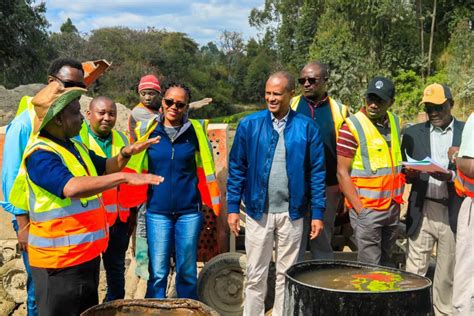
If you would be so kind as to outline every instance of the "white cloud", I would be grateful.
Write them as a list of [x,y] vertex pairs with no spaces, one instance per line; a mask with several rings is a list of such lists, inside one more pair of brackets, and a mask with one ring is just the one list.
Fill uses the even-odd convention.
[[84,0],[75,2],[64,0],[47,0],[46,4],[47,10],[46,16],[51,25],[51,30],[57,32],[64,21],[69,17],[81,33],[88,33],[92,30],[103,27],[123,26],[135,29],[145,29],[150,26],[160,29],[164,29],[186,33],[200,44],[205,44],[210,41],[218,41],[220,33],[224,30],[241,32],[246,39],[256,35],[257,30],[249,26],[248,17],[252,8],[263,6],[263,0],[226,1],[222,0],[201,1],[167,0],[143,0],[139,1],[125,0],[112,1]]

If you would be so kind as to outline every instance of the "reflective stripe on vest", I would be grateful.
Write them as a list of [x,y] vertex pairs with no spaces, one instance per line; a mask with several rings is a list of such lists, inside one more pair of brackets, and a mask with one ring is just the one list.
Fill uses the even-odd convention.
[[67,236],[52,238],[48,238],[30,235],[28,241],[31,246],[38,247],[46,248],[57,247],[63,247],[83,244],[84,243],[91,243],[97,241],[106,237],[106,231],[103,229],[102,229],[92,232],[78,234]]
[[46,138],[39,136],[34,136],[25,151],[24,158],[10,195],[10,202],[17,207],[24,207],[29,210],[30,222],[28,248],[30,266],[44,268],[63,268],[77,265],[90,260],[100,255],[107,247],[108,238],[107,219],[100,195],[96,195],[88,198],[75,199],[67,198],[62,199],[40,187],[30,180],[27,174],[25,159],[37,150],[44,150],[53,152],[58,155],[74,177],[91,176],[97,176],[96,170],[90,158],[86,147],[81,143],[72,139],[73,143],[84,163],[85,168],[69,150]]
[[[391,149],[381,134],[365,114],[359,112],[345,120],[347,124],[358,143],[358,147],[351,168],[351,177],[363,206],[363,207],[378,210],[386,210],[390,205],[392,200],[399,204],[403,202],[402,198],[404,189],[405,177],[401,172],[402,168],[402,158],[400,148],[400,121],[398,117],[391,113],[387,112],[390,121]],[[352,207],[347,199],[346,200],[347,207]]]
[[468,196],[469,197],[474,198],[474,179],[469,178],[465,175],[458,169],[457,171],[457,175],[455,181],[455,186],[457,194],[462,197]]
[[200,172],[199,169],[203,170],[205,178],[200,180],[198,184],[203,204],[213,209],[216,216],[219,216],[221,208],[220,197],[220,192],[215,174],[215,169],[211,146],[206,133],[208,124],[208,120],[190,120],[194,128],[198,140],[199,148],[199,152],[197,152],[195,157],[196,161],[198,176]]
[[[334,124],[336,138],[337,140],[338,136],[339,130],[344,122],[344,121],[348,114],[348,107],[341,103],[328,96],[329,103]],[[302,96],[303,95],[299,95],[292,98],[290,102],[290,108],[296,111],[300,103]]]
[[[219,216],[221,208],[220,197],[220,192],[215,175],[215,169],[211,146],[206,133],[207,130],[208,120],[199,120],[189,119],[195,131],[199,147],[199,151],[196,152],[195,159],[197,168],[198,186],[203,204],[213,209],[215,214]],[[138,122],[135,131],[138,141],[146,141],[159,123],[155,120],[151,120],[147,122]],[[138,173],[148,171],[148,156],[145,151],[132,157],[127,165],[128,168]],[[144,198],[143,203],[146,198],[146,185],[144,191],[135,193],[140,199]]]
[[[117,186],[117,187],[107,190],[102,193],[103,200],[107,214],[109,227],[115,224],[118,216],[121,222],[127,222],[130,213],[129,208],[125,207],[119,203],[119,195],[126,195],[130,193],[121,185]],[[81,139],[84,144],[98,155],[105,158],[110,158],[119,154],[121,148],[129,144],[128,138],[122,133],[112,129],[111,157],[108,157],[92,135],[89,127],[85,124],[83,124],[80,134]]]
[[[120,187],[128,194],[119,194],[119,204],[122,206],[127,208],[136,207],[146,202],[148,185],[131,186],[123,183]],[[148,156],[144,150],[141,153],[133,155],[128,162],[126,166],[121,172],[136,173],[148,173]],[[134,131],[135,136],[131,138],[137,139],[137,142],[143,142],[147,140],[154,129],[152,126],[155,121],[154,119],[147,121],[138,121]]]

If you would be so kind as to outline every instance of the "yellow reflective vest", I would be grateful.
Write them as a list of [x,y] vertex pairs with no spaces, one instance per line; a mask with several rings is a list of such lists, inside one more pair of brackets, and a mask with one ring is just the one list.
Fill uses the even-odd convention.
[[[122,200],[122,196],[129,194],[124,186],[120,185],[119,186],[102,192],[102,197],[107,213],[109,227],[115,224],[118,216],[121,222],[127,222],[130,212],[129,208],[123,206],[120,202]],[[105,158],[110,158],[119,154],[121,148],[129,144],[128,138],[122,133],[113,129],[112,132],[111,157],[107,157],[106,153],[102,149],[91,134],[89,128],[86,123],[84,123],[80,132],[80,137],[83,144],[98,155]]]
[[[343,104],[338,102],[332,98],[328,96],[329,104],[331,111],[334,124],[336,139],[337,139],[339,131],[345,119],[348,115],[348,107]],[[295,112],[300,104],[300,102],[302,95],[299,95],[292,98],[290,102],[290,106]]]
[[[363,207],[377,210],[387,210],[393,200],[400,205],[403,201],[403,193],[405,181],[405,176],[401,173],[402,167],[402,158],[400,146],[400,129],[401,123],[399,118],[391,112],[387,112],[390,126],[391,146],[389,147],[386,141],[374,125],[366,115],[360,111],[353,116],[346,118],[346,123],[354,136],[358,144],[357,151],[352,163],[351,177],[363,206]],[[352,207],[347,199],[346,200],[347,206]]]
[[50,193],[30,180],[27,173],[25,161],[33,152],[40,149],[53,152],[61,157],[64,164],[75,177],[88,176],[97,176],[97,172],[89,156],[88,150],[80,141],[72,140],[86,166],[85,168],[75,156],[67,149],[47,138],[36,135],[30,142],[26,149],[19,173],[10,194],[10,202],[15,206],[22,209],[29,210],[30,222],[28,245],[29,264],[34,267],[47,268],[64,268],[77,265],[93,259],[106,249],[108,241],[108,229],[106,215],[101,196],[97,195],[80,199],[62,198]]
[[[199,151],[196,151],[195,158],[197,168],[198,186],[203,204],[211,208],[217,216],[220,214],[221,207],[220,198],[220,192],[215,174],[215,166],[209,141],[206,133],[208,122],[207,120],[199,120],[189,119],[195,131],[198,141]],[[132,157],[127,165],[126,169],[139,173],[146,173],[148,170],[148,156],[145,151]],[[147,122],[138,122],[135,131],[137,141],[146,141],[158,124],[158,120],[151,120]],[[133,195],[137,200],[132,204],[143,203],[146,199],[146,187],[135,186],[131,189],[136,191]]]

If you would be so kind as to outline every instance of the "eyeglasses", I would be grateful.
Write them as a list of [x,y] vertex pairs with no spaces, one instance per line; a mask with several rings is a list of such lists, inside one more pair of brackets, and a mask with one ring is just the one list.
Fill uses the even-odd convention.
[[445,107],[445,105],[443,104],[441,105],[431,105],[427,106],[425,105],[424,110],[427,114],[434,112],[442,112]]
[[315,85],[313,84],[319,83],[325,80],[327,78],[317,77],[307,77],[305,78],[300,78],[297,80],[300,85],[303,85],[308,81],[310,85]]
[[167,107],[171,107],[173,104],[175,105],[177,109],[181,109],[187,106],[187,104],[182,102],[177,102],[172,99],[165,99],[167,98],[163,99],[165,104]]
[[78,87],[86,89],[86,87],[85,83],[81,82],[71,81],[66,81],[59,78],[56,76],[52,75],[50,76],[56,79],[62,83],[65,88],[76,87]]

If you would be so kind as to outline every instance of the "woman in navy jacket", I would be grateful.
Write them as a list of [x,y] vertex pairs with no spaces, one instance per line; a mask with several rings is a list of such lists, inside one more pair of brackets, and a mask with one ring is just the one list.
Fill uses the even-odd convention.
[[201,212],[201,198],[198,188],[197,168],[195,158],[196,153],[199,149],[198,139],[195,131],[191,123],[187,118],[187,111],[189,106],[190,92],[188,88],[179,84],[172,84],[165,90],[162,102],[162,112],[157,119],[158,123],[149,137],[161,136],[160,142],[150,147],[147,152],[148,158],[148,172],[164,176],[163,187],[155,186],[149,186],[146,219],[146,224],[149,260],[149,276],[146,298],[165,298],[169,271],[169,257],[174,247],[176,255],[176,288],[178,297],[197,299],[197,245],[203,220],[203,216]]

